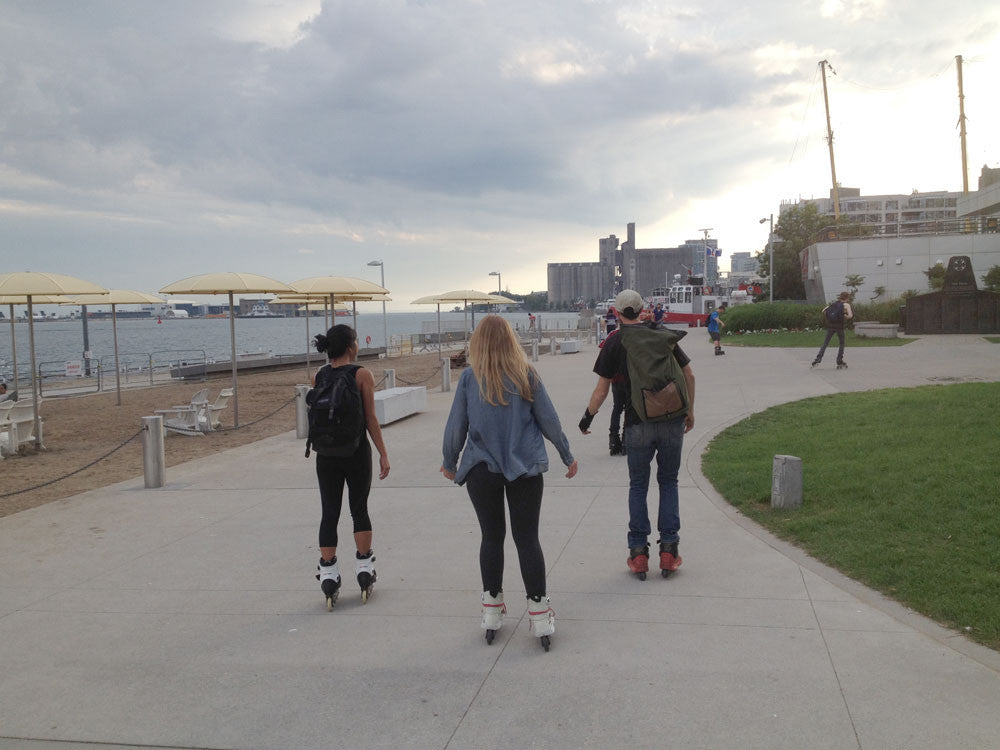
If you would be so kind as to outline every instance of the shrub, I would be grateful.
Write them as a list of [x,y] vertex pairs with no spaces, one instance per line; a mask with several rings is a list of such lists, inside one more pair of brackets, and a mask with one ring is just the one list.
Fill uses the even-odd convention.
[[728,333],[737,333],[750,331],[790,329],[795,330],[820,327],[822,323],[822,306],[776,302],[774,303],[758,303],[735,306],[727,310],[722,317]]
[[905,304],[905,300],[901,298],[895,298],[884,301],[878,302],[865,302],[852,304],[855,321],[873,321],[881,323],[900,323],[899,307]]

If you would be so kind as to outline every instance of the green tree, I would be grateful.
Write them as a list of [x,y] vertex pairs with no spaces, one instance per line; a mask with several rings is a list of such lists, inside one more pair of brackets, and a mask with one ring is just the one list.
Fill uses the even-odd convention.
[[855,298],[859,287],[864,284],[865,277],[858,274],[850,274],[845,277],[844,285],[852,290],[850,298],[852,302]]
[[885,294],[886,288],[880,285],[875,287],[873,291],[873,295],[870,299],[874,300],[881,296]]
[[988,291],[1000,293],[1000,265],[993,265],[981,278],[985,286],[984,288]]
[[922,272],[927,276],[929,285],[932,290],[939,290],[943,287],[945,278],[946,270],[945,266],[941,263],[937,263],[926,271]]

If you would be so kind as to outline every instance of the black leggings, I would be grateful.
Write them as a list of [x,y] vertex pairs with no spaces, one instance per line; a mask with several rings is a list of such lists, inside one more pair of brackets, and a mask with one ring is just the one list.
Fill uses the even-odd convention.
[[613,402],[610,425],[610,435],[617,436],[621,433],[621,419],[625,406],[627,394],[625,384],[612,382],[611,388],[612,392]]
[[337,528],[342,507],[342,499],[345,480],[348,490],[350,511],[353,521],[355,533],[373,530],[367,508],[372,476],[372,457],[370,445],[366,437],[362,436],[358,449],[351,457],[316,456],[316,467],[322,506],[322,516],[319,532],[319,547],[338,547]]
[[480,563],[483,589],[492,592],[502,591],[504,559],[504,543],[506,532],[504,497],[505,490],[510,513],[512,534],[518,553],[522,577],[527,595],[534,598],[545,596],[545,563],[538,536],[540,509],[543,491],[543,475],[523,476],[509,482],[502,474],[490,472],[485,463],[478,463],[466,476],[466,487],[477,515],[482,532]]

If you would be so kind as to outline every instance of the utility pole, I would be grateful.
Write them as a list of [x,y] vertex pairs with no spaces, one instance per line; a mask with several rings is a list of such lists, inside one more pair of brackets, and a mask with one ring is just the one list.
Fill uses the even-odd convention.
[[959,111],[959,122],[961,147],[962,167],[963,194],[968,194],[969,190],[968,179],[967,157],[966,142],[966,118],[964,110],[963,69],[963,55],[956,55],[958,87]]
[[703,233],[703,249],[705,252],[702,256],[702,263],[703,267],[702,282],[703,285],[707,284],[707,260],[709,249],[707,242],[709,238],[708,234],[713,228],[705,228],[697,230]]
[[836,175],[833,142],[833,134],[831,125],[827,86],[826,69],[829,66],[832,73],[836,74],[832,67],[826,59],[819,62],[822,73],[823,90],[826,115],[827,137],[829,148],[830,161],[833,189],[832,194],[835,220],[839,220],[840,213],[839,204],[839,189]]

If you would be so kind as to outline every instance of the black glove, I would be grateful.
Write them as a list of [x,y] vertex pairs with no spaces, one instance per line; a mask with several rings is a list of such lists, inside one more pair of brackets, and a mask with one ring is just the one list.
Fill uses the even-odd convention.
[[595,416],[589,412],[589,408],[587,408],[583,417],[579,423],[579,427],[580,431],[584,433],[588,431]]

